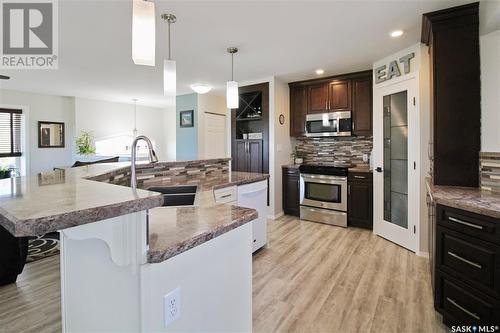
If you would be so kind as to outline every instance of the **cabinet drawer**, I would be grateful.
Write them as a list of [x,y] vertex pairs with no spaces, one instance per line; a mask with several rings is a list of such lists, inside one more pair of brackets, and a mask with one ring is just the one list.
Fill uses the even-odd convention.
[[436,308],[443,316],[443,320],[448,326],[459,325],[498,325],[500,320],[500,307],[498,301],[475,290],[446,274],[438,270],[436,278],[437,290],[435,302]]
[[232,187],[228,187],[217,189],[215,189],[214,192],[215,202],[220,203],[224,203],[235,202],[237,199],[237,187],[235,186],[230,186]]
[[438,268],[465,281],[470,283],[482,291],[494,297],[500,297],[500,247],[493,244],[476,239],[438,225],[436,234],[437,244],[437,262]]
[[490,217],[481,215],[458,209],[440,205],[437,205],[436,215],[437,223],[448,228],[464,233],[468,235],[499,244],[500,244],[500,220]]
[[298,168],[284,167],[282,169],[285,174],[289,175],[298,177],[300,173]]
[[351,170],[348,174],[348,181],[351,182],[372,182],[372,177],[373,177],[372,173],[368,172],[351,172]]

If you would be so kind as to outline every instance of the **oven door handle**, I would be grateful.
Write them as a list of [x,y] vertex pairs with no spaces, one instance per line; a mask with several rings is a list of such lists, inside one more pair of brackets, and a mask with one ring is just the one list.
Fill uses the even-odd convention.
[[301,178],[305,181],[303,182],[312,183],[320,184],[335,185],[344,185],[344,184],[337,180],[318,179],[315,179],[311,180],[306,178]]
[[347,177],[339,176],[320,175],[306,174],[302,174],[299,176],[305,180],[310,180],[314,182],[316,182],[320,180],[325,180],[341,182],[347,181]]

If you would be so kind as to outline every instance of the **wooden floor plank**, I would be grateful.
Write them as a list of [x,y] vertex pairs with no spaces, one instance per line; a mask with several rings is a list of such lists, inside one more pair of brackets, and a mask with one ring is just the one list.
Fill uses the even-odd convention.
[[[285,216],[280,219],[268,222],[269,241],[267,247],[255,254],[253,260],[253,327],[255,332],[436,332],[446,332],[440,318],[433,309],[428,260],[418,256],[394,244],[375,235],[370,231],[353,228],[343,228],[303,221],[290,216]],[[28,264],[16,284],[0,287],[0,333],[27,332],[61,332],[59,265],[59,258],[56,256]]]

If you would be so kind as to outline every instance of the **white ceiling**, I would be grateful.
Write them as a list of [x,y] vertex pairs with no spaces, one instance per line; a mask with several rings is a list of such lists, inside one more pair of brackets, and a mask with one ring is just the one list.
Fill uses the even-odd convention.
[[[419,41],[422,13],[470,2],[457,0],[397,1],[162,1],[156,0],[157,30],[156,34],[157,48],[155,67],[133,65],[131,57],[131,25],[132,9],[131,0],[80,1],[59,0],[59,70],[18,70],[1,72],[12,77],[10,81],[3,81],[4,88],[60,95],[85,97],[131,103],[132,98],[139,98],[139,104],[154,106],[167,106],[168,100],[162,96],[162,60],[166,53],[166,24],[159,19],[160,13],[174,13],[178,20],[172,27],[172,54],[177,63],[178,94],[190,93],[189,84],[197,82],[207,83],[215,87],[215,91],[222,94],[226,82],[230,77],[230,57],[225,51],[228,46],[236,46],[241,50],[235,57],[235,79],[241,82],[252,81],[274,75],[287,82],[315,77],[314,70],[322,67],[327,75],[370,69],[373,62]],[[481,6],[489,9],[483,16],[489,30],[499,29],[499,0],[483,1]],[[403,29],[406,33],[396,40],[388,35],[393,29]]]

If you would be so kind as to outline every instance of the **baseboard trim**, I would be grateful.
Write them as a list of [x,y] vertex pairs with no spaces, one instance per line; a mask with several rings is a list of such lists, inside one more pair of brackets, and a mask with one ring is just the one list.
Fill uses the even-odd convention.
[[267,218],[273,220],[275,220],[283,216],[284,214],[284,213],[282,210],[280,213],[273,215],[268,215]]
[[430,256],[429,252],[418,251],[417,254],[417,256],[428,258],[430,257]]

